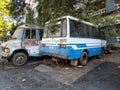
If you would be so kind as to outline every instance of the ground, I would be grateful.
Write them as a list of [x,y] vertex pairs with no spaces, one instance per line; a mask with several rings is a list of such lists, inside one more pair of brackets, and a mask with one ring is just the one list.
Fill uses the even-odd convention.
[[48,59],[43,60],[42,58],[38,58],[34,60],[33,59],[29,61],[26,65],[18,67],[14,67],[11,63],[11,62],[8,63],[3,66],[1,64],[0,69],[0,81],[1,79],[0,86],[0,90],[119,90],[120,88],[120,51],[117,50],[113,51],[111,55],[106,54],[103,58],[99,59],[95,57],[91,58],[87,66],[81,67],[75,67],[61,64],[59,65],[49,63],[49,64],[44,63],[50,60]]

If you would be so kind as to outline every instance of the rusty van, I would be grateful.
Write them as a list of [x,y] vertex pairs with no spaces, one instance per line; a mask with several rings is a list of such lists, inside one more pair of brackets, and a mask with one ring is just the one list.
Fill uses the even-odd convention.
[[12,61],[14,65],[19,66],[24,65],[27,61],[29,57],[40,57],[43,55],[39,54],[40,48],[40,41],[41,43],[43,29],[41,27],[34,25],[22,25],[20,26],[16,29],[14,33],[11,37],[11,39],[1,44],[2,52],[0,54],[2,58],[0,59],[5,60],[10,60]]

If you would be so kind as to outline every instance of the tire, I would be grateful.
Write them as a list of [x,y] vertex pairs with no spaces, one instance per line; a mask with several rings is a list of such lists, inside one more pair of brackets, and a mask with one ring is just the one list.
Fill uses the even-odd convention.
[[83,65],[83,66],[87,65],[88,61],[88,53],[84,51],[81,55],[81,57],[79,59],[79,65]]
[[100,53],[98,56],[100,58],[102,58],[104,55],[104,49],[102,47]]
[[12,61],[15,66],[19,66],[23,65],[27,62],[27,58],[28,59],[26,54],[24,53],[15,53],[12,58]]

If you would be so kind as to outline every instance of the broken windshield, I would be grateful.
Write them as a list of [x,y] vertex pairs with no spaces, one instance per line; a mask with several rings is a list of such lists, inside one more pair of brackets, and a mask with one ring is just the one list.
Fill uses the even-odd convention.
[[57,20],[56,22],[52,23],[48,23],[44,28],[44,32],[43,36],[44,38],[48,38],[61,37],[65,37],[66,36],[67,28],[67,23],[66,19],[62,19],[64,20]]
[[19,38],[20,35],[22,30],[24,29],[22,28],[17,28],[17,29],[12,36],[12,39],[16,39]]

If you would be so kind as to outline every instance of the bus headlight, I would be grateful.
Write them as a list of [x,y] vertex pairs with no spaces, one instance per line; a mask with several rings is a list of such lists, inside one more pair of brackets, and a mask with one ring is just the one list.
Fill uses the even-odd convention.
[[10,51],[10,49],[9,48],[5,48],[4,52],[7,53],[11,52]]

